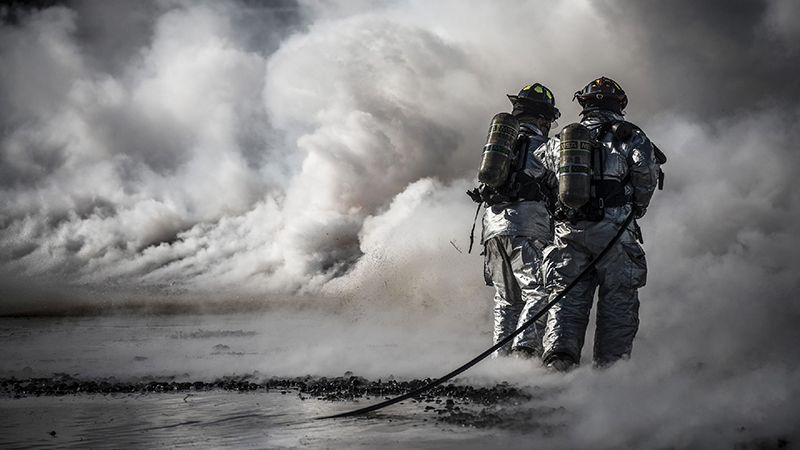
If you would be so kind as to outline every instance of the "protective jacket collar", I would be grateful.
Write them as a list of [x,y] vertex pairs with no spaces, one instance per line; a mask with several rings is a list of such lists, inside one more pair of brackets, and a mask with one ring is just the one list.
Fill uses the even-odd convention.
[[623,116],[614,112],[606,110],[599,110],[597,111],[593,111],[585,115],[581,120],[581,124],[589,128],[592,128],[601,124],[608,122],[624,121]]
[[520,131],[523,131],[527,133],[527,134],[531,134],[540,136],[544,136],[543,132],[536,126],[532,124],[528,123],[521,123],[520,126]]

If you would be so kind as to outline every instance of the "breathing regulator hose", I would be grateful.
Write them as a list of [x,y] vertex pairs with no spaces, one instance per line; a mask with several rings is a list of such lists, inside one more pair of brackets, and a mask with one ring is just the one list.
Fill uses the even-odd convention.
[[439,385],[464,372],[484,359],[498,349],[510,342],[518,335],[533,324],[578,284],[598,263],[611,249],[621,237],[633,220],[635,215],[635,210],[629,214],[620,228],[606,246],[564,290],[546,304],[540,311],[510,334],[468,362],[449,373],[427,384],[407,393],[380,403],[359,409],[334,415],[320,417],[316,420],[350,417],[363,414],[381,409],[419,395],[424,392]]

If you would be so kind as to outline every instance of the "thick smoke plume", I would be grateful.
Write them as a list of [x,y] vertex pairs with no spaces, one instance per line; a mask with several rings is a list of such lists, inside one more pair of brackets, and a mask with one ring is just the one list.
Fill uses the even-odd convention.
[[738,439],[791,435],[798,420],[800,285],[800,195],[797,186],[800,88],[794,73],[800,64],[798,5],[792,0],[745,2],[523,1],[485,2],[186,2],[45,2],[39,7],[1,6],[0,51],[0,311],[57,311],[78,304],[191,302],[212,299],[340,298],[334,305],[357,312],[366,303],[457,323],[451,329],[466,333],[487,326],[491,289],[483,287],[480,256],[465,254],[474,207],[463,192],[472,185],[489,118],[510,107],[504,95],[538,80],[555,91],[564,126],[578,117],[570,96],[596,76],[611,76],[629,92],[628,116],[668,154],[666,189],[656,194],[643,224],[650,271],[648,284],[642,291],[642,325],[632,360],[601,374],[584,368],[572,375],[564,399],[578,414],[575,437],[587,446],[604,438],[608,448],[708,447],[707,436],[718,436],[729,447]]

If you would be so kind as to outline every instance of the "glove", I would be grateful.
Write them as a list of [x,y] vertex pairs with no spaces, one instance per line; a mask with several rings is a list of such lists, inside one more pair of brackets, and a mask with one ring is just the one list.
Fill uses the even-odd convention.
[[484,201],[481,195],[480,188],[474,188],[474,189],[466,191],[466,192],[475,203],[481,203]]
[[645,215],[647,208],[635,204],[634,203],[632,207],[634,216],[635,219],[640,219]]

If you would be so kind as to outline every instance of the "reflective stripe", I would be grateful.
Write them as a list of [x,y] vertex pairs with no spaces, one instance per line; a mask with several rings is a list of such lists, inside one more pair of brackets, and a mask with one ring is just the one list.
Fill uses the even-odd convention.
[[511,154],[511,150],[504,146],[492,144],[486,144],[483,149],[482,154],[489,153],[496,153],[501,154],[507,156]]
[[563,175],[580,175],[589,176],[589,168],[584,165],[569,164],[567,165],[563,165],[558,168],[558,172],[557,174],[559,177]]

